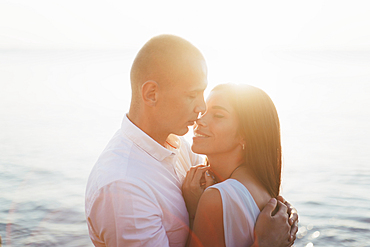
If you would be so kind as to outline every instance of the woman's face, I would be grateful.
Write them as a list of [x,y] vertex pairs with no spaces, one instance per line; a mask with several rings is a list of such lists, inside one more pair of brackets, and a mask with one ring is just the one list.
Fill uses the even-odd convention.
[[212,91],[208,98],[206,103],[207,109],[200,119],[197,120],[194,126],[194,135],[192,148],[193,152],[206,155],[228,153],[235,151],[236,148],[241,148],[242,143],[238,133],[238,120],[235,111],[221,90],[215,90],[217,91]]

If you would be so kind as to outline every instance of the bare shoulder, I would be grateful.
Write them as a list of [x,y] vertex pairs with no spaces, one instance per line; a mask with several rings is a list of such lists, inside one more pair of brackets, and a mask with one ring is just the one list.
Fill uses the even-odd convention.
[[222,214],[222,200],[220,192],[216,189],[214,188],[210,188],[205,191],[200,198],[197,210],[198,216],[202,215],[202,217],[207,216],[208,219],[215,218],[215,216],[220,215],[221,212]]
[[208,207],[214,207],[220,204],[221,206],[222,200],[221,195],[218,189],[212,188],[208,189],[201,195],[200,202],[198,203],[202,204],[201,203]]
[[214,188],[210,188],[205,191],[202,195],[199,202],[194,222],[193,231],[194,235],[191,239],[190,247],[197,246],[202,246],[206,247],[211,246],[213,247],[218,246],[225,246],[224,238],[223,219],[223,212],[221,195],[219,191]]
[[253,199],[257,205],[260,210],[261,212],[271,198],[271,197],[267,191],[263,186],[256,182],[248,180],[242,180],[242,182],[241,182],[247,189],[253,198]]

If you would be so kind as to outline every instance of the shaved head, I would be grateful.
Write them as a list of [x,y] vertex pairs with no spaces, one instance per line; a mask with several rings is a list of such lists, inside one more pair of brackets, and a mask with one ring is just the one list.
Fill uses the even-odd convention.
[[130,74],[132,93],[132,107],[140,102],[140,90],[142,85],[147,81],[151,80],[156,82],[161,87],[165,87],[172,86],[179,81],[180,78],[192,76],[191,74],[194,66],[199,66],[198,61],[204,61],[204,58],[199,50],[189,42],[179,37],[172,35],[159,35],[149,40],[138,53],[133,63]]
[[138,53],[133,63],[130,76],[131,80],[132,95],[130,109],[127,117],[137,126],[152,138],[162,145],[165,145],[166,139],[170,134],[183,135],[187,133],[189,126],[192,126],[200,113],[206,110],[203,94],[207,84],[207,69],[205,60],[200,51],[189,42],[179,37],[171,35],[161,35],[153,38],[146,43]]

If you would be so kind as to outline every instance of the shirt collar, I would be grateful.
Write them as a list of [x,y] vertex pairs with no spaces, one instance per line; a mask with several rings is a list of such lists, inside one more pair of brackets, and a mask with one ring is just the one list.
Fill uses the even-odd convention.
[[166,143],[166,148],[159,144],[129,120],[126,114],[125,115],[121,125],[121,132],[125,135],[138,146],[154,158],[159,161],[163,161],[165,158],[177,155],[179,148],[181,144],[181,140],[177,136],[172,134],[167,138]]

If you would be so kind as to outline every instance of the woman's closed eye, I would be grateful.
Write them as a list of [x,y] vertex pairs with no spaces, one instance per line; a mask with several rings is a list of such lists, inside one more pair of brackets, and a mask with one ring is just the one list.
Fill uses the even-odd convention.
[[214,114],[214,117],[217,118],[224,118],[224,115],[220,114]]

